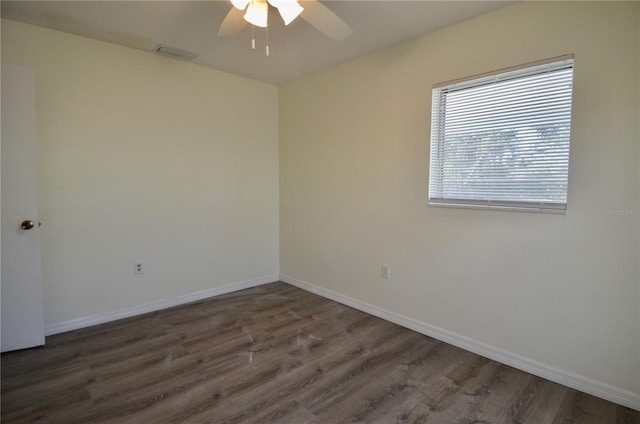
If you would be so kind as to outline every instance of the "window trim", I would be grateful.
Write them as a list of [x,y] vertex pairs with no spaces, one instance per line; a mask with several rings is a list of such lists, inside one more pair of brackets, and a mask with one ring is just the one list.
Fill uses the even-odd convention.
[[[567,184],[567,202],[562,203],[527,201],[456,199],[450,199],[431,196],[432,179],[434,175],[434,155],[438,155],[442,146],[440,138],[444,119],[440,119],[442,102],[440,89],[446,88],[448,92],[453,92],[479,86],[531,76],[541,73],[570,68],[574,69],[574,54],[568,54],[560,56],[501,69],[436,84],[432,86],[432,102],[431,141],[429,161],[429,191],[428,202],[429,206],[479,209],[553,213],[566,214],[568,199],[568,180]],[[572,75],[570,115],[573,110],[573,75]],[[570,116],[570,126],[573,118]],[[569,165],[567,162],[567,177]]]

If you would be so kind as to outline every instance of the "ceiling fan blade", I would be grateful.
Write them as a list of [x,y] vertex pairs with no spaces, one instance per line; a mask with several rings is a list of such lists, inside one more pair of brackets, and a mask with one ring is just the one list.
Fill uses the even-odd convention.
[[336,41],[341,41],[343,40],[353,33],[352,28],[333,12],[317,0],[304,0],[300,2],[304,9],[300,16],[302,18],[317,29]]
[[229,37],[237,35],[245,26],[247,23],[243,17],[244,11],[236,8],[233,6],[221,24],[218,30],[217,35],[223,37]]

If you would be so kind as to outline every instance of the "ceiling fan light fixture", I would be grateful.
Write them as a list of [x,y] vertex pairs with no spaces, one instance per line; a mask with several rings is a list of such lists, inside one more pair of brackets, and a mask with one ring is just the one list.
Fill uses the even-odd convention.
[[287,25],[300,15],[304,9],[296,0],[281,0],[277,1],[278,5],[277,8],[281,17],[286,25]]
[[266,0],[251,0],[244,16],[244,19],[248,22],[256,26],[263,27],[267,27],[268,13],[268,4]]
[[238,9],[240,10],[244,10],[251,0],[230,0],[233,6]]

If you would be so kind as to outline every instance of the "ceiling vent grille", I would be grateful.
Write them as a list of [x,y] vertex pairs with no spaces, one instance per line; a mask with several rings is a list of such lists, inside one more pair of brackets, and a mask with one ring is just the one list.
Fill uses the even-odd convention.
[[154,47],[153,51],[158,54],[165,56],[170,57],[177,59],[190,61],[196,58],[198,55],[194,53],[180,49],[168,46],[161,44],[159,44]]

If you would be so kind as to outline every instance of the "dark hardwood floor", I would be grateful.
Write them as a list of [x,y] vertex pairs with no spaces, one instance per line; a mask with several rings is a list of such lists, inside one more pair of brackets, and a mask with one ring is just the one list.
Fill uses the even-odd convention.
[[46,346],[1,355],[1,423],[295,423],[640,423],[640,413],[508,367],[283,283],[274,283],[154,313],[48,337]]

